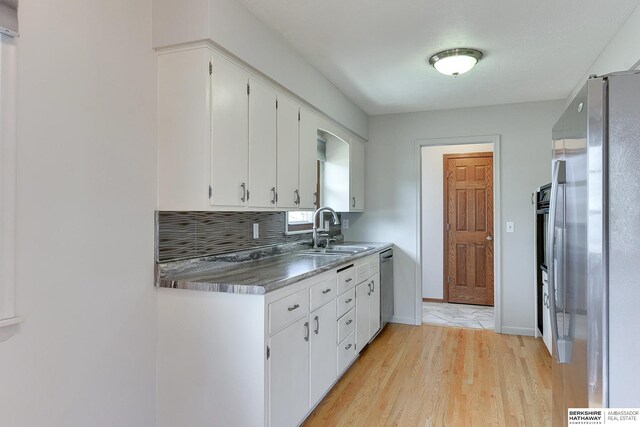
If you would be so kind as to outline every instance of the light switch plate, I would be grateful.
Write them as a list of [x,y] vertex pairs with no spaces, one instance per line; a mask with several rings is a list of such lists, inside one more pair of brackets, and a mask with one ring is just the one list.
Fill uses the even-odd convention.
[[258,239],[259,237],[259,223],[254,223],[253,226],[253,239]]
[[515,229],[515,227],[514,222],[510,221],[507,221],[506,224],[506,232],[509,233],[513,233]]

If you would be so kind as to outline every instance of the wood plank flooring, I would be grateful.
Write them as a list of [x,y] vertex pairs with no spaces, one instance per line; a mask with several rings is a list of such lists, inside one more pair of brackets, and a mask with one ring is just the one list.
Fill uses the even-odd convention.
[[456,426],[527,426],[538,427],[551,425],[551,358],[541,340],[528,337],[496,334],[492,331],[455,328],[425,325],[419,326],[389,324],[376,340],[366,348],[356,362],[308,418],[303,426]]

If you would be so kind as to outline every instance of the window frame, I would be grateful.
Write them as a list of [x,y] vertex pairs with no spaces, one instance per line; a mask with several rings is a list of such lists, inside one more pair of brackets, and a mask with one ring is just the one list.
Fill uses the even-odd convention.
[[0,328],[17,324],[24,320],[15,314],[15,275],[16,173],[16,148],[17,62],[17,44],[15,39],[5,34],[0,34],[0,181]]

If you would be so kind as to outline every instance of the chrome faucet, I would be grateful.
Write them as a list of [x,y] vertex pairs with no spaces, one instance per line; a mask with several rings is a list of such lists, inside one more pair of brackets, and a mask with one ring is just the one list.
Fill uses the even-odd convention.
[[326,211],[331,212],[333,217],[333,223],[336,225],[340,224],[340,222],[336,212],[332,208],[328,207],[320,207],[314,212],[313,219],[313,248],[318,248],[318,229],[317,231],[318,217],[319,213]]

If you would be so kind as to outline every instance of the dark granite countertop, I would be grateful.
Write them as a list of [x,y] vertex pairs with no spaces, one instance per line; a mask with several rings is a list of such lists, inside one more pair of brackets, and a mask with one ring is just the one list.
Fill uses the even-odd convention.
[[392,247],[392,243],[362,242],[345,242],[344,245],[366,246],[371,248],[355,254],[312,255],[304,252],[309,249],[309,245],[291,244],[275,248],[260,249],[234,254],[160,264],[156,268],[156,287],[261,295],[279,289],[296,282]]

